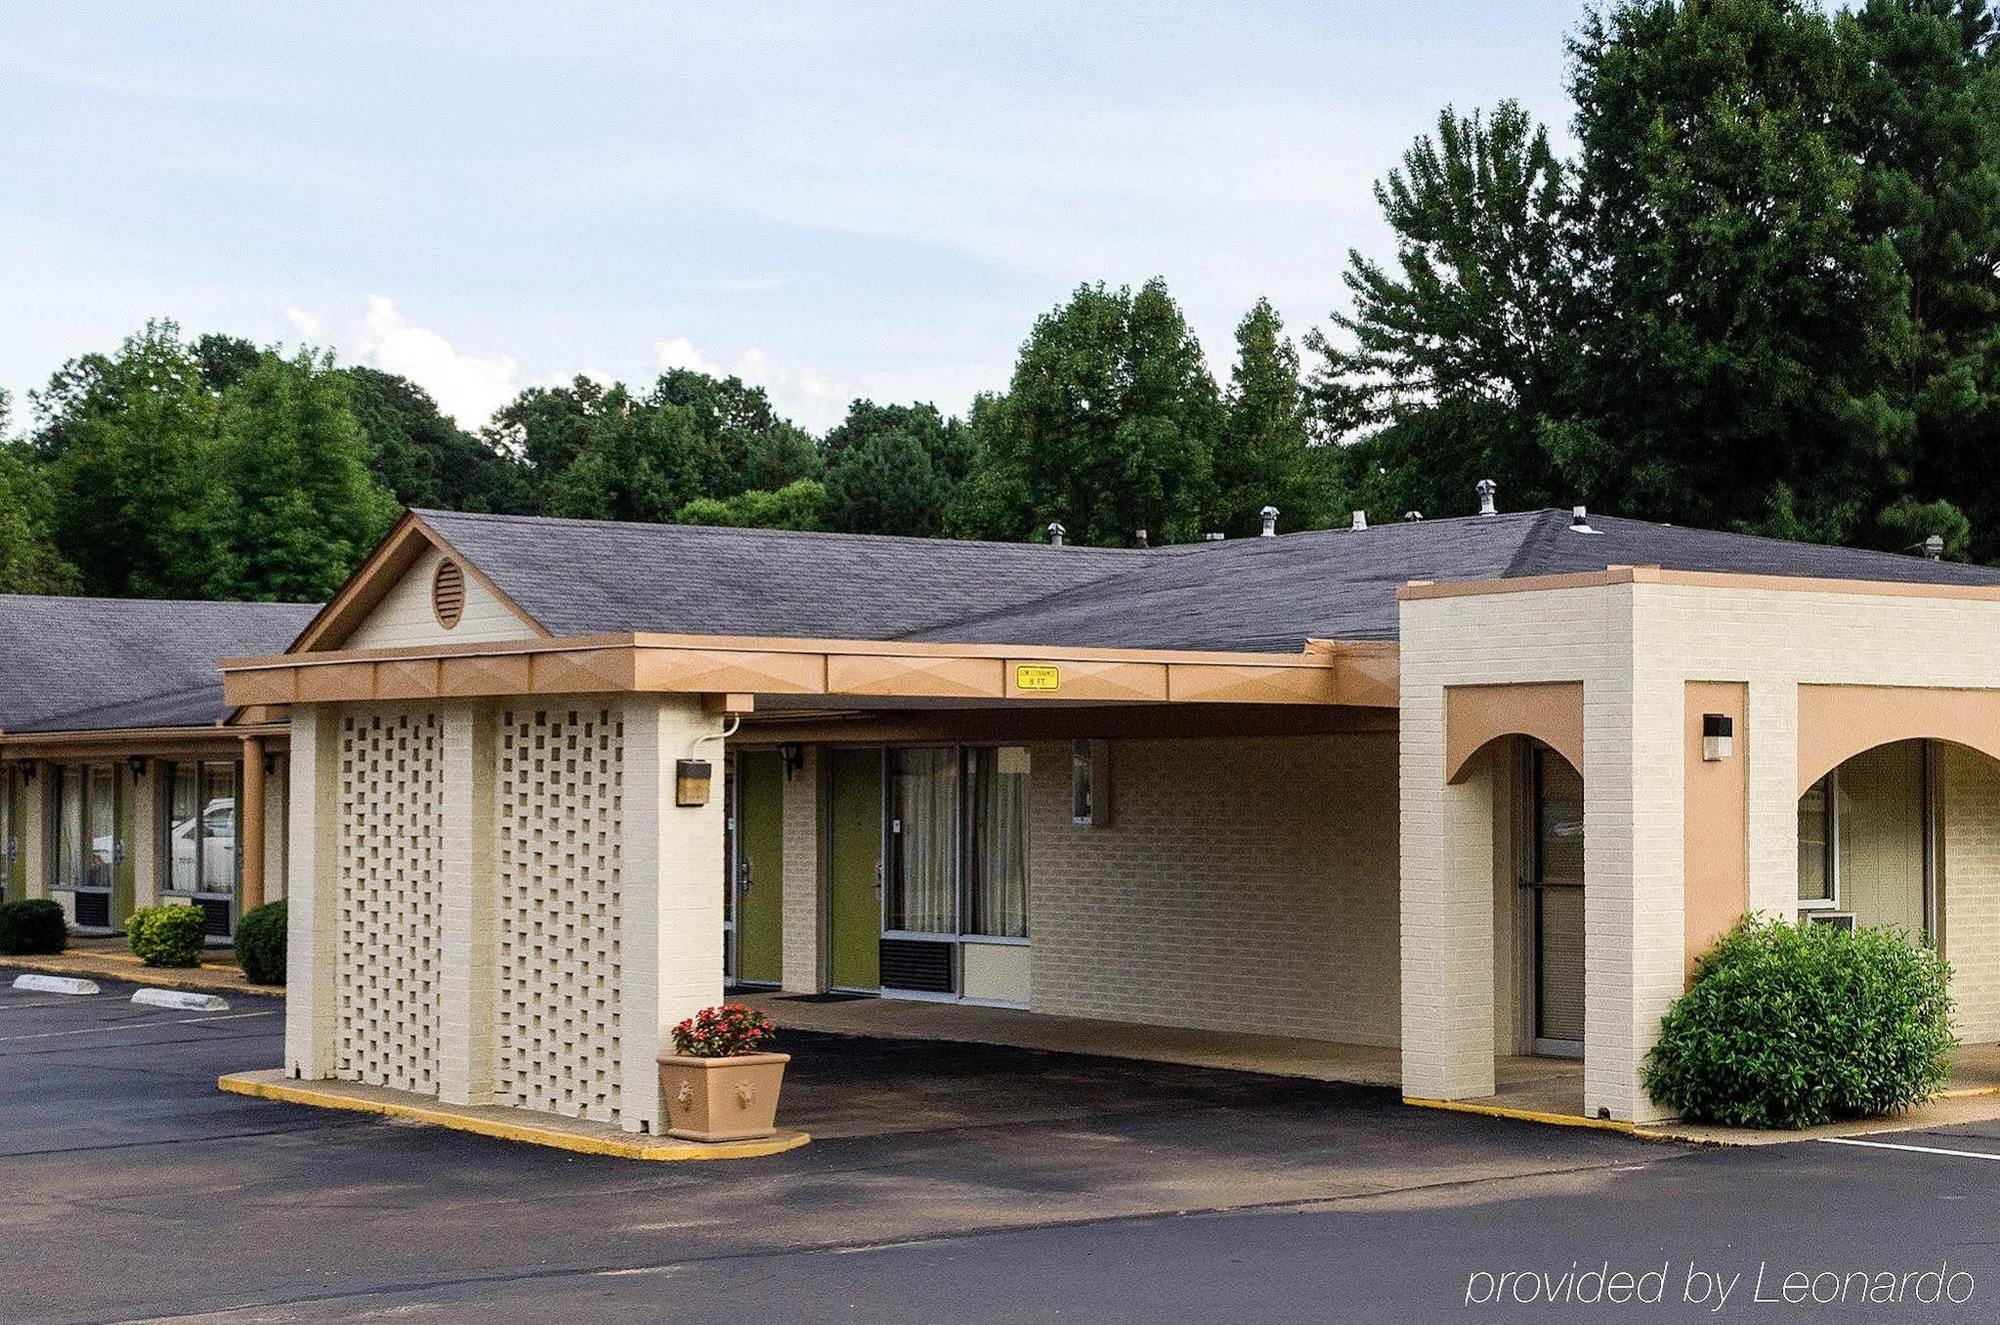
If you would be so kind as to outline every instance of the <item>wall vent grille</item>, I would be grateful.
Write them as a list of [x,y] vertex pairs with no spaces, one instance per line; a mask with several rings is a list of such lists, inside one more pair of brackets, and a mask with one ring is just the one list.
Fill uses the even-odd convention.
[[432,606],[437,620],[443,628],[449,630],[457,625],[462,616],[465,604],[465,582],[463,569],[457,561],[447,558],[439,563],[434,574],[432,588]]

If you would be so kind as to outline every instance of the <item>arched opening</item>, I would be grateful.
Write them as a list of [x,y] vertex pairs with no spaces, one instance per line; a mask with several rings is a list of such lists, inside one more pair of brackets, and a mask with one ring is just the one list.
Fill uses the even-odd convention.
[[1850,755],[1806,788],[1798,800],[1798,907],[1802,920],[1857,926],[1897,925],[1915,935],[1935,936],[1938,926],[1939,806],[1936,744],[1927,738],[1891,741]]

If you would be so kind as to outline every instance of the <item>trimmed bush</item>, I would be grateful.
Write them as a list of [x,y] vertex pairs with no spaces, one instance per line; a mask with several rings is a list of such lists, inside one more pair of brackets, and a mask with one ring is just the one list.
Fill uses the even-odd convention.
[[64,914],[59,903],[46,899],[26,899],[0,905],[0,955],[58,954],[66,949],[68,935]]
[[285,901],[279,900],[254,908],[243,915],[237,924],[234,941],[237,961],[248,980],[256,984],[283,985],[286,979],[287,910]]
[[1958,1044],[1952,1028],[1951,967],[1933,947],[1898,928],[1839,929],[1750,917],[1725,936],[1698,962],[1695,984],[1670,1010],[1644,1067],[1643,1082],[1656,1101],[1691,1120],[1759,1128],[1798,1128],[1901,1110],[1933,1100],[1949,1080],[1951,1054]]
[[161,905],[135,909],[127,923],[128,941],[133,952],[148,966],[186,968],[198,965],[204,948],[206,919],[202,908],[185,905]]

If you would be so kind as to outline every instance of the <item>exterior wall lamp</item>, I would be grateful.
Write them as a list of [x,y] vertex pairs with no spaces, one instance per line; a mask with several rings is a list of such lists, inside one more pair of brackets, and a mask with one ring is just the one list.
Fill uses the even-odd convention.
[[1705,762],[1715,762],[1730,759],[1733,754],[1733,718],[1726,714],[1705,713],[1702,720],[1702,757]]
[[712,782],[712,766],[709,761],[701,759],[682,759],[677,761],[675,785],[676,805],[680,807],[697,807],[704,806],[709,802]]

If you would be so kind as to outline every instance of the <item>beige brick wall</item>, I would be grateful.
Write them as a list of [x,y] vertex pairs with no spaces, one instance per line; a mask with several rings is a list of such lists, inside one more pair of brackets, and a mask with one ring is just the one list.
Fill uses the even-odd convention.
[[822,963],[820,908],[820,748],[804,747],[801,765],[789,775],[783,787],[783,845],[781,967],[783,989],[797,993],[821,993],[826,987]]
[[2000,764],[1962,747],[1943,745],[1938,748],[1936,776],[1939,802],[1941,874],[1939,905],[1944,952],[1955,968],[1953,990],[1958,1006],[1959,1034],[1969,1043],[2000,1041]]
[[1031,865],[1032,1007],[1050,1013],[1380,1044],[1395,1044],[1398,1024],[1398,936],[1395,736],[1371,734],[1332,737],[1114,742],[1111,752],[1112,818],[1109,827],[1076,827],[1069,822],[1069,747],[1059,744],[1034,747]]

